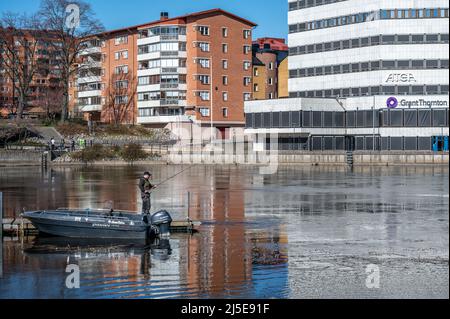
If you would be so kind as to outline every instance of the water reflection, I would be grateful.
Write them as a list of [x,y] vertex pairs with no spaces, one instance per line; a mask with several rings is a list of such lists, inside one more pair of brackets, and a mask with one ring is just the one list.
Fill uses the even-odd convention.
[[[0,282],[0,298],[233,298],[372,297],[376,296],[397,297],[408,291],[414,297],[425,297],[436,292],[438,296],[448,296],[448,286],[443,279],[448,278],[448,169],[443,167],[354,168],[351,172],[345,168],[323,167],[282,167],[275,175],[261,176],[255,167],[240,168],[229,166],[197,166],[166,183],[153,195],[153,210],[166,209],[177,219],[190,218],[204,222],[197,235],[174,235],[170,240],[150,243],[88,243],[41,238],[28,242],[5,242],[3,250],[4,275]],[[12,216],[24,206],[30,208],[86,207],[99,208],[112,199],[116,209],[138,211],[141,204],[136,181],[144,170],[152,170],[156,182],[164,180],[184,168],[173,166],[155,166],[150,168],[138,167],[55,168],[44,171],[32,168],[22,171],[7,168],[0,171],[0,190],[5,193],[6,214]],[[364,290],[365,270],[367,263],[385,264],[389,284],[381,293]],[[82,285],[80,290],[69,290],[64,286],[67,261],[80,265]],[[409,284],[420,281],[422,285]]]

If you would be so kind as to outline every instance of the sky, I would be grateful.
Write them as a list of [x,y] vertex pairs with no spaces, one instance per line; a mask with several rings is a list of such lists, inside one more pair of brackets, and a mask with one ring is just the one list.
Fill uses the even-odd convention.
[[[150,22],[158,19],[161,11],[167,11],[172,17],[194,12],[216,8],[224,9],[258,24],[254,32],[254,38],[265,37],[272,37],[287,38],[287,14],[288,0],[84,0],[90,4],[97,16],[103,23],[106,29],[109,30]],[[17,1],[7,0],[0,0],[0,12],[10,11],[19,13],[26,12],[32,13],[38,10],[40,0],[21,0]]]

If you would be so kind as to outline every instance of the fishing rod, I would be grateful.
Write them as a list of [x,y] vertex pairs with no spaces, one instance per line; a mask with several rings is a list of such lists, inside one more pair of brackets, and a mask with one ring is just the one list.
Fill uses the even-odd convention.
[[154,186],[154,188],[158,188],[161,185],[172,179],[188,170],[192,168],[195,165],[190,165],[190,166],[184,169],[178,173],[168,178],[162,182]]

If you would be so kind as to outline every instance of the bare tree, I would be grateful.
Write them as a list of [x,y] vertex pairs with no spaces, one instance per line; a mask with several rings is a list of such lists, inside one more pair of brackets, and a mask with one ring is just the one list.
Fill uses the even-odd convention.
[[61,106],[63,102],[64,96],[64,92],[58,87],[54,87],[46,86],[41,94],[39,102],[43,109],[45,110],[47,119],[54,121],[61,110]]
[[35,16],[20,15],[12,13],[4,13],[0,21],[0,39],[2,50],[2,68],[12,84],[13,95],[12,108],[14,108],[14,96],[17,92],[18,103],[17,108],[17,117],[21,120],[25,108],[28,104],[33,80],[39,71],[38,62],[38,52],[40,44],[39,37],[39,32],[37,29],[37,21]]
[[133,124],[134,118],[135,98],[137,91],[137,79],[130,73],[125,73],[121,72],[111,76],[106,89],[106,98],[104,111],[110,122],[111,123],[117,126],[124,123]]
[[81,0],[41,0],[41,5],[38,13],[42,20],[42,28],[51,31],[53,38],[49,43],[53,46],[59,57],[58,61],[61,75],[62,87],[64,92],[63,101],[61,109],[61,121],[64,122],[68,119],[69,92],[70,82],[81,69],[90,67],[85,64],[80,64],[78,59],[80,52],[85,49],[85,44],[83,40],[94,35],[104,31],[103,25],[95,16],[89,4]]

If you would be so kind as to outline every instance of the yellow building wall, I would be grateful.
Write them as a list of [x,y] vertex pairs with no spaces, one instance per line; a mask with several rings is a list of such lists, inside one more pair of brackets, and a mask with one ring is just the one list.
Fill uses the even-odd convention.
[[[262,100],[266,99],[266,86],[267,76],[266,67],[264,66],[254,66],[253,69],[253,99],[256,100]],[[255,85],[259,86],[258,87],[258,91],[255,90]]]
[[288,70],[288,58],[285,58],[280,64],[278,70],[278,97],[281,98],[285,98],[289,97],[288,86],[289,71]]

